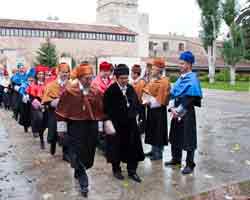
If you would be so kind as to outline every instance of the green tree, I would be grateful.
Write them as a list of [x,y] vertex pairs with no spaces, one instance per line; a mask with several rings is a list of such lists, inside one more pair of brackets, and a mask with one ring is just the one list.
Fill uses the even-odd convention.
[[215,75],[216,51],[216,39],[217,39],[221,23],[220,8],[220,0],[197,0],[197,2],[200,8],[201,12],[201,20],[202,30],[200,36],[203,42],[203,44],[207,52],[208,61],[209,67],[209,79],[210,83],[213,83],[215,79],[214,80]]
[[241,12],[237,18],[236,23],[237,21],[237,24],[241,25],[243,31],[244,43],[245,47],[244,56],[245,59],[250,60],[250,0],[248,2],[249,4],[244,7],[241,11]]
[[37,52],[36,63],[37,64],[41,64],[46,66],[53,67],[57,65],[58,63],[58,59],[56,51],[56,47],[55,45],[51,43],[49,39],[46,39],[46,42],[42,44],[41,45],[41,46]]
[[229,29],[229,39],[225,40],[223,45],[222,54],[227,65],[229,66],[230,70],[230,81],[231,85],[235,85],[236,75],[236,65],[244,56],[244,48],[242,31],[240,26],[236,24],[235,20],[239,13],[239,10],[237,10],[237,1],[235,0],[225,0],[225,1],[222,5],[223,14],[222,15],[225,22]]

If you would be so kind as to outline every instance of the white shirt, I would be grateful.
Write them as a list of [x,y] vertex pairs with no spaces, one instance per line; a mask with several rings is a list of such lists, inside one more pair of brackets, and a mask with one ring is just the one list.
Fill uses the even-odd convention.
[[82,91],[83,95],[88,95],[89,93],[89,88],[86,88],[82,85],[80,81],[78,81],[80,90]]
[[189,74],[193,72],[191,71],[183,74],[181,74],[181,78],[184,78]]
[[130,103],[129,102],[126,94],[127,90],[127,84],[126,86],[122,86],[117,82],[118,85],[122,93],[126,100],[127,107],[130,107]]

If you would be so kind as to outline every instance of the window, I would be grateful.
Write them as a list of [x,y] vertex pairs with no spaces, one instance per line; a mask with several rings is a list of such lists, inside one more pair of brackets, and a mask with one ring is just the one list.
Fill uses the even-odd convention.
[[36,37],[36,31],[34,30],[30,31],[32,32],[32,37]]
[[19,32],[18,29],[15,29],[14,31],[15,33],[14,34],[15,36],[19,36]]
[[62,31],[64,32],[62,32],[62,37],[66,39],[67,37],[67,32]]
[[167,42],[163,42],[163,51],[168,51],[169,49],[169,43]]
[[6,29],[2,29],[1,31],[1,35],[4,36],[6,36]]
[[10,29],[10,36],[14,36],[14,29]]
[[184,43],[179,43],[178,51],[179,50],[180,51],[184,51],[185,47],[184,49]]
[[8,29],[6,29],[6,36],[10,36],[10,30]]
[[22,29],[18,29],[18,34],[21,38],[23,35],[23,30]]
[[150,41],[149,44],[149,50],[152,51],[154,50],[154,42]]
[[32,31],[31,30],[27,30],[27,36],[30,37],[32,36]]
[[39,37],[39,31],[38,30],[34,30],[34,37]]

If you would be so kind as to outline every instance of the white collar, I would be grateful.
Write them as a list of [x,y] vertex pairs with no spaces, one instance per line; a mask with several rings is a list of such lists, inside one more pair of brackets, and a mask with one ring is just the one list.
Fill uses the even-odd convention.
[[117,82],[118,85],[121,91],[126,91],[127,89],[127,84],[126,86],[122,86]]
[[192,71],[188,72],[183,74],[181,74],[181,78],[185,78],[187,75],[192,73]]
[[132,79],[131,78],[131,83],[134,84],[138,83],[141,79],[141,77],[138,77],[138,78],[134,80]]
[[45,83],[41,81],[37,81],[38,86],[39,85],[43,85]]
[[59,77],[57,80],[57,82],[61,87],[65,85],[66,83],[66,81],[62,81]]
[[89,93],[89,88],[85,88],[81,83],[79,80],[78,80],[80,91],[82,91],[83,95],[88,95]]

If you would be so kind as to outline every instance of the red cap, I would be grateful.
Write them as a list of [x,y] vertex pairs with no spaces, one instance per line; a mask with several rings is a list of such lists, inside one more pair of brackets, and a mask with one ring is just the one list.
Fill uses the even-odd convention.
[[106,62],[102,62],[99,67],[100,71],[111,71],[112,67],[112,64],[109,63],[105,61]]
[[39,66],[36,66],[36,73],[43,72],[44,72],[44,73],[49,71],[49,67],[41,65],[37,65]]

